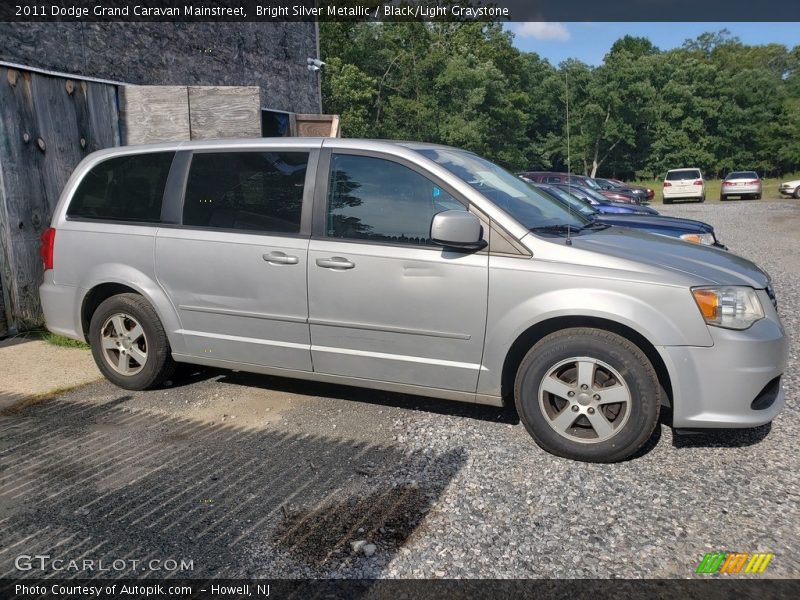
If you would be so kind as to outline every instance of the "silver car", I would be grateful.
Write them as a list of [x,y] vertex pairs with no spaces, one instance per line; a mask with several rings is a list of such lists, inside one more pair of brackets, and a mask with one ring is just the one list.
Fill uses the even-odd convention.
[[587,461],[619,461],[634,454],[653,434],[662,406],[670,407],[675,428],[749,427],[771,422],[785,402],[780,383],[787,359],[787,343],[768,276],[753,263],[723,251],[629,229],[594,224],[490,162],[468,152],[444,146],[345,139],[290,138],[180,143],[109,149],[92,154],[80,164],[66,185],[42,244],[45,273],[40,295],[50,331],[89,342],[100,370],[111,382],[128,389],[153,388],[171,376],[177,362],[373,388],[497,406],[514,401],[522,423],[541,447],[557,455]]
[[753,171],[736,171],[728,174],[721,183],[720,200],[723,201],[735,196],[741,199],[761,199],[762,195],[762,183],[761,179],[757,173]]

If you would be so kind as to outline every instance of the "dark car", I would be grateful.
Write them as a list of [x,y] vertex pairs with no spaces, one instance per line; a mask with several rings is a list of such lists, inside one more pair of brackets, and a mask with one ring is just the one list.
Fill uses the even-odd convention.
[[605,189],[593,178],[586,176],[560,172],[544,171],[529,171],[518,174],[523,178],[530,182],[556,185],[563,184],[578,185],[595,191],[612,201],[629,204],[640,204],[640,199],[633,194],[613,189]]
[[636,214],[659,215],[657,211],[647,206],[635,204],[613,202],[599,192],[582,186],[561,184],[556,184],[554,186],[566,191],[581,200],[584,200],[591,204],[597,211],[604,213],[627,214]]
[[593,178],[600,186],[603,191],[610,191],[634,196],[638,199],[640,203],[647,203],[649,199],[647,189],[639,186],[632,186],[623,183],[616,180],[603,178]]
[[607,178],[609,181],[625,186],[634,190],[642,190],[645,194],[647,200],[653,200],[655,193],[654,189],[644,186],[635,185],[630,183],[627,183],[615,178]]
[[536,188],[554,198],[569,208],[588,218],[593,222],[608,225],[629,227],[647,231],[651,233],[679,238],[685,241],[728,249],[716,239],[714,228],[709,224],[700,221],[656,215],[618,214],[604,214],[588,203],[575,197],[559,187],[546,184],[533,184]]

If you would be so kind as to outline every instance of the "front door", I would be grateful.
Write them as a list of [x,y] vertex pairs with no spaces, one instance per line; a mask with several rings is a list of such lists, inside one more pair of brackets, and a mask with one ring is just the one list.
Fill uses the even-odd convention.
[[303,203],[306,180],[313,181],[313,165],[309,170],[309,151],[286,151],[194,152],[189,171],[180,226],[158,229],[155,260],[157,277],[179,314],[188,355],[203,359],[311,371],[311,365],[306,278],[308,235],[303,233]]
[[487,310],[488,254],[453,251],[436,246],[430,239],[430,227],[434,213],[455,209],[466,210],[466,206],[416,167],[386,158],[336,152],[331,156],[323,227],[311,238],[308,261],[309,315],[314,371],[322,373],[468,392],[475,392],[481,364]]

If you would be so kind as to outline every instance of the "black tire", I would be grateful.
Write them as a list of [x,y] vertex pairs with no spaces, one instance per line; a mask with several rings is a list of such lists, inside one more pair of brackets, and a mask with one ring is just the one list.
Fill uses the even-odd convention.
[[704,195],[700,197],[698,201],[701,203],[704,203],[705,201],[705,195]]
[[792,197],[796,199],[800,199],[800,185],[798,185],[795,190],[792,196]]
[[[105,377],[119,387],[130,390],[143,390],[155,387],[171,377],[175,371],[176,365],[171,356],[170,345],[162,324],[154,308],[140,295],[132,293],[126,293],[111,297],[100,304],[92,316],[89,331],[89,340],[94,359],[98,367]],[[128,335],[128,356],[124,356],[126,352],[121,344],[114,341],[123,338],[116,335],[118,322],[124,322],[124,328],[132,332],[136,330],[131,324],[140,325],[144,333],[138,337],[138,356],[144,356],[143,364],[136,362]],[[124,361],[124,369],[130,369],[131,374],[124,374],[111,365],[112,359],[120,364]],[[120,349],[104,348],[104,341],[116,343]],[[113,317],[119,317],[122,321],[115,321]]]
[[721,202],[726,200],[727,198],[726,196],[721,194],[720,196],[720,200]]
[[665,197],[663,199],[663,204],[667,205],[668,204],[672,204],[673,202],[673,200]]
[[[517,412],[526,429],[540,447],[556,456],[588,462],[617,462],[633,456],[650,438],[658,421],[661,402],[661,390],[656,373],[646,355],[632,342],[614,333],[594,328],[570,328],[548,335],[531,348],[521,363],[516,375],[514,393]],[[569,366],[575,358],[592,358],[591,376],[592,390],[581,392],[576,379],[566,387],[574,387],[573,399],[543,392],[541,386],[552,379],[551,370],[563,368],[569,380],[581,369],[576,361],[574,370]],[[595,387],[595,379],[613,372],[617,372],[614,377],[606,380],[606,384],[620,376],[621,389],[628,399],[627,403],[591,406],[595,400],[602,400],[603,387]],[[588,420],[601,416],[594,414],[603,410],[603,423],[612,425],[610,437],[602,439],[598,431]],[[555,421],[563,415],[568,425],[564,432],[557,431]],[[571,421],[567,410],[576,416]],[[559,386],[565,380],[557,380]],[[564,404],[559,408],[559,399]]]
[[755,197],[756,200],[761,200],[762,198],[762,194],[756,194]]

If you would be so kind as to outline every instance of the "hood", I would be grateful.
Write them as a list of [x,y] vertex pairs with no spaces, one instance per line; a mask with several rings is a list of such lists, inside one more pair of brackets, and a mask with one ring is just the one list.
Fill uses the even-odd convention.
[[640,227],[644,227],[652,229],[662,229],[681,230],[687,233],[713,233],[714,229],[711,225],[700,221],[689,219],[656,215],[616,214],[608,214],[604,215],[597,215],[597,220],[601,222],[614,225]]
[[790,181],[782,182],[781,186],[782,185],[795,186],[800,185],[800,180],[792,180]]
[[707,246],[685,242],[678,239],[652,234],[640,230],[625,228],[611,227],[604,230],[579,235],[572,238],[572,248],[598,253],[611,257],[644,264],[688,276],[691,281],[690,285],[744,285],[759,289],[765,288],[769,281],[768,275],[753,263],[748,260],[728,252]]
[[656,210],[644,205],[639,205],[635,204],[614,202],[609,200],[605,203],[597,206],[606,206],[622,210],[628,213],[634,214],[633,213],[653,215],[657,215],[659,214]]

